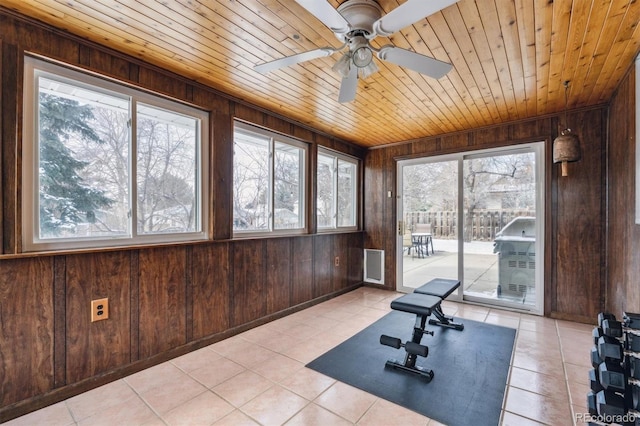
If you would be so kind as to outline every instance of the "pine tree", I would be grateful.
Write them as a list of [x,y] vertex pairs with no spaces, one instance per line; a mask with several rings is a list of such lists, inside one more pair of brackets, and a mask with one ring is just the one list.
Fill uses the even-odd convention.
[[105,195],[104,191],[88,186],[79,173],[89,164],[74,158],[73,153],[65,143],[72,138],[76,138],[97,143],[102,143],[98,135],[89,125],[94,116],[90,107],[81,105],[76,101],[56,96],[41,93],[39,114],[40,132],[40,236],[57,236],[63,231],[73,233],[79,223],[94,222],[96,210],[110,206],[114,202]]

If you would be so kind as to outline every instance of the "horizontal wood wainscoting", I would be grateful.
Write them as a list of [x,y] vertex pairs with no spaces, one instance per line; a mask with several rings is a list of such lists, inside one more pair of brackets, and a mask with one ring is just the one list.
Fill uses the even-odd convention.
[[[0,260],[0,298],[11,303],[2,302],[0,337],[0,422],[211,343],[357,287],[362,283],[363,237],[361,232],[352,233],[249,240],[146,249]],[[109,320],[90,323],[90,299],[109,297]],[[338,267],[333,260],[337,255],[341,260]]]
[[396,198],[388,197],[388,192],[396,193],[397,160],[466,151],[532,142],[545,141],[546,168],[545,183],[545,286],[544,313],[550,317],[591,323],[604,306],[604,290],[606,257],[605,238],[605,180],[607,107],[597,107],[593,109],[570,111],[568,119],[581,142],[582,158],[579,162],[571,163],[568,177],[560,177],[559,166],[552,163],[552,142],[558,133],[559,116],[551,116],[436,137],[370,150],[365,162],[365,247],[385,249],[386,287],[395,288],[396,266],[395,260],[397,219],[396,214]]
[[[318,132],[307,125],[254,107],[211,88],[0,8],[0,103],[1,107],[0,231],[0,422],[97,386],[360,286],[363,278],[363,232],[317,234],[315,224],[315,155],[320,145],[364,160],[365,149]],[[212,240],[190,244],[98,250],[82,253],[23,254],[21,236],[21,194],[22,102],[24,55],[29,51],[187,102],[210,113],[209,235]],[[232,240],[233,118],[239,118],[309,143],[307,210],[308,235]],[[90,300],[109,297],[110,314],[107,321],[90,322]],[[340,257],[339,266],[335,266],[335,256]]]

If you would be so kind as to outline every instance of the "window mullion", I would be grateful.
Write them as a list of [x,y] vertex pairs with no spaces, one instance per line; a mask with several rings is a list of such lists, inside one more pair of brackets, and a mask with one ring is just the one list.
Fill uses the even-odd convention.
[[137,226],[138,212],[137,198],[138,200],[137,175],[137,99],[131,98],[130,108],[129,143],[129,177],[128,181],[130,198],[129,203],[130,219],[129,224],[130,230],[130,234],[134,239],[138,234]]
[[268,191],[268,195],[269,203],[268,207],[269,213],[269,231],[273,231],[275,228],[275,216],[274,211],[275,199],[274,201],[275,193],[274,187],[275,173],[275,141],[272,136],[269,140],[269,168]]

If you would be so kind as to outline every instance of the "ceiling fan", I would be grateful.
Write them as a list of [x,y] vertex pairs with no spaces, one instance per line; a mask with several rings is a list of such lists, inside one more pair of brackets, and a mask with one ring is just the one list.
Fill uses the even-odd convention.
[[412,70],[436,79],[440,78],[451,70],[451,64],[391,45],[386,45],[376,50],[369,41],[379,36],[387,37],[412,24],[457,2],[459,0],[408,0],[382,17],[383,10],[375,0],[347,0],[336,9],[325,0],[295,0],[334,32],[343,45],[337,48],[325,47],[278,59],[255,66],[255,70],[263,74],[284,67],[331,55],[348,47],[348,49],[332,68],[342,76],[342,82],[338,99],[340,103],[350,102],[355,98],[358,78],[366,78],[379,70],[373,60],[374,53],[380,59]]

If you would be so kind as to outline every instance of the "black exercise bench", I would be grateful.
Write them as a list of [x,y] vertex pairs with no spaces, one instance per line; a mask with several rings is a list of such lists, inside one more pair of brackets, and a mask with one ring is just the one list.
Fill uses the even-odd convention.
[[[460,280],[450,279],[436,278],[419,287],[414,290],[414,293],[430,295],[438,297],[444,300],[460,286]],[[464,326],[463,324],[453,322],[453,317],[447,316],[443,313],[441,305],[439,303],[435,308],[433,312],[437,319],[430,319],[428,324],[453,328],[459,330],[463,330]]]
[[463,324],[453,322],[453,318],[445,316],[440,305],[444,299],[459,287],[460,282],[456,280],[434,279],[414,291],[414,293],[406,294],[392,301],[391,308],[395,310],[411,313],[416,315],[412,339],[403,344],[401,339],[385,335],[380,336],[380,343],[398,349],[404,346],[406,354],[404,363],[392,359],[387,361],[384,366],[419,375],[430,382],[434,375],[433,371],[416,365],[417,356],[428,357],[428,346],[420,344],[424,334],[434,335],[434,332],[425,329],[428,317],[434,314],[438,320],[430,320],[428,324],[453,328],[457,330],[463,330]]

